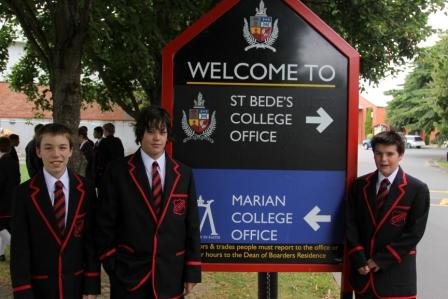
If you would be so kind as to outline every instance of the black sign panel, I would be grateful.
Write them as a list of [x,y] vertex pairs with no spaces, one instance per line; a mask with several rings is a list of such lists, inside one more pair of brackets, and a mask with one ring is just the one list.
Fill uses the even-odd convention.
[[[317,169],[338,170],[346,168],[347,68],[347,58],[286,5],[277,1],[265,1],[268,14],[271,18],[271,32],[277,31],[277,36],[269,48],[250,47],[247,36],[247,29],[250,33],[250,18],[257,14],[255,9],[259,9],[260,1],[243,1],[209,27],[178,52],[175,58],[174,82],[175,86],[174,93],[175,100],[174,119],[178,121],[186,118],[191,121],[189,113],[198,97],[202,97],[204,109],[208,110],[210,122],[216,120],[216,127],[207,139],[186,139],[185,126],[174,126],[176,139],[174,150],[176,157],[185,162],[200,168],[279,169]],[[321,110],[333,120],[322,133],[316,129],[319,124],[306,122],[307,117],[318,117]],[[198,135],[203,132],[194,132]]]
[[356,135],[359,55],[301,3],[295,0],[225,0],[164,48],[164,68],[163,105],[172,113],[174,138],[171,155],[194,168],[201,222],[202,260],[209,269],[224,270],[300,271],[300,265],[307,265],[306,269],[337,271],[342,258],[343,230],[342,206],[347,182],[355,175],[356,167],[351,158],[356,150]]

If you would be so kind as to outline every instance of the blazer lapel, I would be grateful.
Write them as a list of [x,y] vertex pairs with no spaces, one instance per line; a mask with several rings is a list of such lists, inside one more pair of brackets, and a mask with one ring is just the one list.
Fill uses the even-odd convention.
[[44,176],[41,170],[31,181],[29,186],[31,190],[31,198],[36,209],[39,215],[42,219],[50,233],[52,234],[56,241],[60,245],[61,243],[60,236],[59,236],[55,217],[51,201]]
[[385,218],[389,215],[391,211],[398,203],[401,199],[403,195],[403,189],[399,187],[404,184],[404,180],[403,179],[404,173],[400,167],[398,172],[393,182],[390,187],[388,196],[385,199],[383,206],[379,212],[379,220],[378,222],[382,225],[383,221],[384,223],[384,218]]
[[163,204],[162,211],[162,219],[166,213],[167,208],[169,207],[169,203],[171,199],[171,194],[173,193],[173,189],[175,189],[176,182],[178,182],[180,178],[180,174],[177,170],[179,166],[178,164],[173,161],[170,157],[166,156],[165,183],[164,181],[163,195],[162,206]]
[[152,197],[151,190],[148,177],[143,163],[139,149],[129,158],[128,163],[128,170],[132,180],[135,186],[141,195],[141,200],[143,200],[153,218],[156,223],[157,221],[157,216],[155,212],[154,203]]
[[80,197],[80,192],[79,194],[78,188],[84,188],[84,186],[80,186],[80,182],[74,177],[73,173],[69,172],[69,182],[70,186],[69,195],[69,200],[67,212],[67,219],[65,229],[66,234],[68,234],[70,228],[73,221],[74,215],[76,211]]

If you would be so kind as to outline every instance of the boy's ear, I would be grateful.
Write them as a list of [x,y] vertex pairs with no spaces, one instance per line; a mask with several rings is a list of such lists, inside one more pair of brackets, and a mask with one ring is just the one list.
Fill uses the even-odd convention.
[[39,147],[36,147],[36,153],[38,157],[42,159],[40,149]]

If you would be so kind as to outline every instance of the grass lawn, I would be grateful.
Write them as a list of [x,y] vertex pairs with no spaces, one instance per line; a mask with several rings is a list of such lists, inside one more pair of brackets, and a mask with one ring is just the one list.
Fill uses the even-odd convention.
[[437,165],[442,168],[447,169],[448,169],[448,161],[444,160],[440,160],[436,161]]

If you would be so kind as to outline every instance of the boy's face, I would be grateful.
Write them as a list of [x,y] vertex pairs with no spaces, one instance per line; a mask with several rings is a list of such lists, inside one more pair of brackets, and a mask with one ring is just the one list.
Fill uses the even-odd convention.
[[37,149],[37,155],[42,159],[44,167],[50,174],[56,178],[60,178],[63,174],[65,170],[69,160],[72,154],[72,150],[70,147],[68,136],[63,135],[43,134],[40,145]]
[[398,153],[396,145],[389,145],[379,144],[375,146],[374,153],[374,158],[377,169],[385,176],[387,177],[394,172],[397,168],[403,156]]
[[151,158],[156,159],[160,157],[164,152],[168,137],[167,130],[165,126],[158,126],[157,128],[153,127],[150,129],[145,131],[141,141],[141,146],[144,152],[150,156]]

